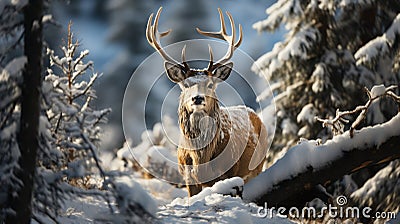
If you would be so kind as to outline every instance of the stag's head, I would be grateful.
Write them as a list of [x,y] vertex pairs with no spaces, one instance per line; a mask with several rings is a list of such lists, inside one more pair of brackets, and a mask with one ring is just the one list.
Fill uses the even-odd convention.
[[227,35],[224,19],[221,9],[218,9],[221,23],[221,30],[218,32],[206,32],[197,28],[198,32],[203,35],[220,39],[227,41],[229,45],[227,52],[223,58],[216,62],[213,61],[213,56],[211,47],[209,46],[210,61],[207,68],[201,69],[191,69],[185,59],[185,46],[182,50],[182,62],[180,63],[176,61],[165,52],[161,46],[160,42],[156,37],[163,37],[169,34],[171,30],[159,33],[158,28],[158,21],[162,10],[161,6],[156,15],[153,24],[153,14],[150,15],[147,26],[146,33],[147,40],[151,46],[157,50],[164,60],[164,64],[167,75],[172,82],[178,83],[182,91],[181,95],[180,106],[190,113],[203,112],[208,114],[215,109],[214,107],[218,101],[216,97],[215,90],[218,83],[226,80],[229,76],[233,67],[233,63],[228,61],[232,58],[234,50],[241,44],[242,38],[242,28],[239,24],[239,38],[237,42],[235,42],[236,36],[236,31],[234,21],[230,13],[227,12],[232,29],[232,36]]

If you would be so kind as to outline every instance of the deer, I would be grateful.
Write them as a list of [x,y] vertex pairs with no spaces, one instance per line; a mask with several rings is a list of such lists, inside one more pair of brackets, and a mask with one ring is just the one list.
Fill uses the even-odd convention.
[[212,49],[209,44],[209,55],[208,68],[200,69],[191,68],[185,58],[186,44],[183,48],[181,56],[183,60],[179,63],[166,53],[161,45],[160,39],[170,34],[171,29],[159,33],[158,24],[162,8],[160,6],[153,23],[153,13],[149,17],[146,30],[146,37],[148,42],[160,55],[163,59],[166,73],[169,79],[180,86],[181,91],[178,109],[178,122],[181,134],[177,151],[179,172],[183,176],[189,197],[197,194],[205,187],[210,187],[219,180],[238,176],[242,178],[245,183],[260,173],[266,158],[267,138],[267,130],[260,118],[252,109],[245,106],[222,107],[216,94],[216,87],[228,78],[233,68],[233,64],[230,60],[234,52],[241,45],[243,33],[239,23],[239,37],[237,41],[235,24],[231,14],[226,12],[230,22],[232,34],[228,36],[222,10],[218,8],[221,29],[217,32],[209,32],[196,28],[197,32],[204,36],[220,39],[227,42],[229,46],[225,55],[219,60],[214,62]]

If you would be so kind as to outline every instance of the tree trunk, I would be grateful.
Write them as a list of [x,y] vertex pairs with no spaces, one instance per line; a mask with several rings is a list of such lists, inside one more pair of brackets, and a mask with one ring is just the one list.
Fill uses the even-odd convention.
[[20,128],[18,138],[18,142],[21,155],[19,159],[19,164],[20,168],[16,172],[17,177],[22,181],[23,185],[16,196],[12,200],[12,208],[15,212],[15,216],[9,215],[6,220],[6,223],[30,223],[32,214],[32,202],[33,180],[35,175],[36,165],[36,157],[38,149],[38,138],[40,110],[40,97],[42,65],[42,26],[43,0],[30,0],[24,9],[24,53],[27,58],[27,63],[23,72],[23,78],[21,102],[21,109]]

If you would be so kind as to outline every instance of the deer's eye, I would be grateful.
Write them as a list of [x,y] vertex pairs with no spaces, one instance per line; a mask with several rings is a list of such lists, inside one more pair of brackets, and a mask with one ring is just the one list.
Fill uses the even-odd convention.
[[214,88],[213,87],[213,83],[210,83],[210,85],[209,83],[207,87],[210,89]]

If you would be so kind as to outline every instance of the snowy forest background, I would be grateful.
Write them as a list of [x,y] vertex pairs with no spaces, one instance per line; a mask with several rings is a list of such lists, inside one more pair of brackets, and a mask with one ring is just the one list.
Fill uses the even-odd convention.
[[[399,219],[349,218],[291,219],[257,217],[257,211],[267,203],[272,206],[297,207],[312,206],[319,207],[334,203],[337,196],[347,196],[347,206],[370,207],[375,212],[392,212],[397,215],[400,210],[400,152],[399,80],[400,76],[400,3],[395,0],[382,1],[366,0],[338,0],[218,1],[177,0],[173,1],[131,1],[127,0],[91,1],[0,0],[0,45],[0,219],[2,223],[79,223],[94,222],[137,223],[150,222],[173,223],[185,222],[250,223],[334,222],[339,223],[398,223]],[[178,133],[175,112],[161,119],[158,113],[148,114],[150,131],[137,130],[137,134],[126,143],[122,132],[121,107],[125,88],[134,70],[153,50],[147,44],[144,33],[148,16],[156,11],[161,4],[164,8],[160,26],[175,30],[163,45],[183,40],[199,38],[193,28],[200,26],[208,30],[218,30],[217,7],[231,12],[236,22],[243,25],[245,40],[240,48],[256,60],[248,72],[249,76],[260,75],[270,83],[273,94],[268,90],[257,98],[268,103],[274,96],[276,112],[269,107],[259,113],[269,114],[265,119],[276,116],[276,133],[268,154],[264,172],[243,187],[243,198],[229,196],[229,189],[239,182],[234,179],[224,181],[188,200],[186,189],[154,178],[139,166],[130,153],[128,143],[141,162],[148,164],[148,169],[158,170],[177,179],[181,178],[177,170],[166,168],[155,151],[160,152],[169,158],[176,159],[175,146],[168,141],[159,124],[164,119],[170,133]],[[150,110],[158,112],[164,96],[156,92],[149,100],[154,108]],[[131,93],[139,99],[144,98],[142,89]],[[155,145],[143,138],[149,133]],[[165,89],[173,85],[166,80]],[[254,99],[245,102],[251,107]]]

